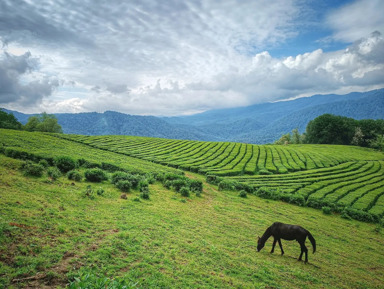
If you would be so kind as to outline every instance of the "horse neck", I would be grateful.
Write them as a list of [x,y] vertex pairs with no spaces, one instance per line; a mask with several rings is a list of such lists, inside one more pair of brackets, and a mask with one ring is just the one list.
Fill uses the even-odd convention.
[[260,241],[264,244],[272,234],[271,232],[271,228],[269,227],[265,232],[260,239]]

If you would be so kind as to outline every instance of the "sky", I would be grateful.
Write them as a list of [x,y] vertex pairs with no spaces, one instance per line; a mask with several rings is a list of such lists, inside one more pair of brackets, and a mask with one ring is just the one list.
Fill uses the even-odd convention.
[[128,0],[0,0],[0,107],[27,113],[56,113],[103,112],[109,110],[138,115],[172,116],[193,114],[213,109],[236,107],[320,94],[344,94],[354,91],[367,91],[384,87],[384,0],[323,0]]

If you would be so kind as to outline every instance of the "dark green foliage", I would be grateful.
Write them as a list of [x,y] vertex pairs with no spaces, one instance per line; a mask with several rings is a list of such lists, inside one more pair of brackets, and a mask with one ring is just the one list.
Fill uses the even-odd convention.
[[100,189],[97,189],[96,193],[98,194],[96,195],[102,196],[105,192],[103,188],[98,188]]
[[77,166],[77,162],[76,164],[75,160],[70,157],[66,156],[60,156],[56,158],[55,158],[54,162],[56,166],[62,173],[66,173],[76,168]]
[[144,187],[140,188],[140,197],[143,199],[147,199],[147,201],[150,197],[149,192],[149,188],[147,187]]
[[116,187],[123,192],[130,192],[130,191],[132,187],[132,183],[128,180],[120,180],[116,183]]
[[80,182],[82,180],[82,176],[81,176],[80,172],[79,172],[75,170],[72,170],[67,173],[67,176],[70,181],[71,180]]
[[327,215],[330,215],[332,213],[332,209],[330,207],[326,206],[325,206],[323,207],[322,208],[322,212]]
[[0,111],[0,128],[11,129],[19,130],[22,128],[22,124],[18,121],[17,121],[16,117],[12,114],[11,113],[9,114],[1,110]]
[[140,191],[141,192],[147,189],[149,189],[149,184],[148,180],[144,179],[140,181],[138,185],[138,187]]
[[116,185],[119,181],[124,180],[128,180],[129,176],[128,178],[128,173],[120,171],[116,171],[118,172],[113,173],[111,177],[111,183]]
[[200,195],[203,191],[203,183],[201,181],[195,180],[190,180],[189,183],[189,187],[190,191],[194,192],[195,193],[200,193]]
[[366,222],[375,223],[379,221],[379,220],[378,216],[377,216],[361,210],[357,210],[352,208],[345,208],[343,212],[342,213],[342,217],[347,219],[350,218],[357,220]]
[[47,160],[43,159],[38,162],[38,163],[44,167],[46,168],[49,167],[49,164]]
[[223,180],[219,183],[218,188],[220,191],[227,190],[235,190],[235,186],[236,184],[232,181],[227,180]]
[[24,173],[24,175],[29,176],[40,177],[43,175],[44,171],[44,167],[41,165],[31,162],[28,161],[22,165],[22,169]]
[[90,162],[84,159],[78,159],[78,161],[77,161],[79,166],[81,167],[88,168],[101,168],[101,164],[100,166],[99,164]]
[[378,135],[384,135],[384,120],[380,119],[376,120],[370,119],[357,120],[350,118],[328,114],[323,114],[308,123],[306,130],[306,142],[314,144],[333,144],[354,145],[366,147],[371,146],[372,142],[376,139]]
[[179,191],[181,195],[181,196],[185,197],[189,197],[190,196],[190,192],[188,188],[186,187],[182,187],[182,189],[181,187]]
[[177,179],[172,181],[172,185],[173,189],[175,189],[176,192],[180,192],[180,189],[183,187],[187,186],[187,181],[183,179]]
[[60,170],[56,167],[49,167],[47,171],[47,175],[53,180],[57,180],[61,175],[61,174]]
[[247,198],[247,192],[244,190],[242,190],[239,192],[239,196],[243,198]]
[[120,168],[112,164],[107,163],[103,162],[101,164],[101,169],[106,170],[104,171],[115,172],[120,170]]
[[218,177],[214,175],[207,175],[206,179],[207,183],[217,185],[220,183],[221,179]]
[[50,132],[51,133],[61,133],[63,132],[61,127],[58,123],[57,119],[54,115],[50,115],[46,113],[42,113],[41,115],[37,116],[33,116],[29,118],[27,123],[25,126],[25,130],[30,131]]
[[92,182],[101,182],[108,179],[108,177],[105,171],[101,169],[97,168],[93,168],[93,169],[86,170],[84,175],[85,175],[86,180]]
[[308,143],[319,144],[341,144],[346,145],[350,144],[354,135],[357,123],[355,119],[329,114],[323,114],[308,123],[306,130],[306,140]]

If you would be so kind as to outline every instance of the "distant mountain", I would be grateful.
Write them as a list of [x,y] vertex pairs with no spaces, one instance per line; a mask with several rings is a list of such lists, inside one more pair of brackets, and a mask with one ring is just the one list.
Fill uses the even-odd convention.
[[[138,116],[109,111],[102,113],[55,114],[65,133],[91,135],[128,135],[158,137],[164,138],[212,141],[234,141],[261,144],[275,142],[281,135],[298,128],[300,132],[304,132],[309,121],[324,113],[328,113],[360,119],[384,119],[384,88],[363,93],[352,93],[345,95],[317,95],[293,100],[259,104],[246,107],[227,109],[213,110],[191,116],[173,117]],[[5,110],[13,113],[18,120],[25,124],[31,115]]]

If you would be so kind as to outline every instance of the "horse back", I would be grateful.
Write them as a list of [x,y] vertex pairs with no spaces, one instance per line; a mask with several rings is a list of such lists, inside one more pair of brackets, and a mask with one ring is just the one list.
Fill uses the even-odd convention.
[[308,234],[308,231],[300,226],[296,225],[285,224],[283,223],[275,222],[271,227],[271,231],[272,235],[276,238],[279,238],[287,240],[294,240],[305,239]]

